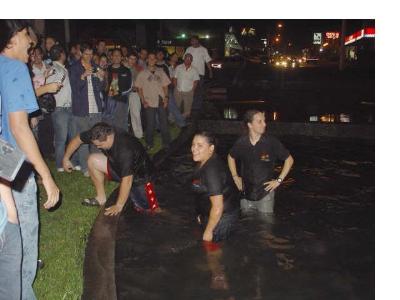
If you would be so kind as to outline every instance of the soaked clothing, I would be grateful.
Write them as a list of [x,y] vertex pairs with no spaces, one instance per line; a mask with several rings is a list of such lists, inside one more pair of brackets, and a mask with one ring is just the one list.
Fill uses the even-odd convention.
[[[141,209],[154,209],[158,207],[157,200],[154,193],[154,188],[151,182],[151,177],[153,170],[153,165],[143,146],[137,138],[117,128],[114,128],[115,132],[113,146],[107,150],[101,150],[107,158],[107,175],[110,180],[120,182],[123,177],[133,175],[133,182],[130,197],[134,203],[136,208]],[[80,138],[83,143],[91,143],[90,131],[85,131],[80,134]]]
[[257,201],[265,197],[268,193],[265,189],[264,183],[274,179],[274,168],[277,160],[286,160],[290,154],[289,152],[278,139],[270,135],[262,135],[259,141],[253,146],[251,143],[248,135],[239,138],[230,151],[230,156],[236,160],[240,160],[241,164],[241,177],[243,178],[245,198],[251,201]]
[[192,182],[192,189],[196,195],[196,205],[197,213],[201,216],[204,226],[207,224],[209,215],[211,208],[211,203],[210,196],[223,195],[223,205],[224,207],[222,216],[216,227],[214,228],[213,241],[223,240],[227,238],[233,226],[237,219],[239,208],[239,202],[240,194],[235,185],[228,169],[224,162],[215,155],[213,155],[203,166],[195,171]]
[[[150,179],[152,172],[153,166],[148,155],[139,140],[130,134],[123,131],[117,128],[114,128],[115,132],[114,138],[114,142],[111,148],[107,150],[100,150],[107,156],[109,164],[119,178],[125,177],[130,175],[134,175],[134,183],[142,183]],[[85,131],[80,134],[80,138],[83,143],[91,143],[90,131]]]

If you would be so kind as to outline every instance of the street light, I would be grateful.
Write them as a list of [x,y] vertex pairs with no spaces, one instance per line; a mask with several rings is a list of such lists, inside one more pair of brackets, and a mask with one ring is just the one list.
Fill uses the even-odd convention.
[[282,28],[283,26],[283,24],[282,23],[278,23],[277,26],[278,28]]
[[279,37],[276,37],[275,40],[277,42],[281,41],[280,40]]

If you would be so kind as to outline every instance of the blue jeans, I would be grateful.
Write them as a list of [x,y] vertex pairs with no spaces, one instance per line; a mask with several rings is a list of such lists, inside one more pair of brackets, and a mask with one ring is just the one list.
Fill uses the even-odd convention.
[[[217,242],[228,239],[228,238],[233,230],[238,220],[239,216],[239,210],[236,210],[229,213],[224,213],[221,217],[219,221],[213,231],[213,242]],[[202,224],[203,229],[204,231],[208,223],[208,216],[201,216],[202,220]]]
[[169,97],[168,108],[169,112],[173,117],[175,119],[175,123],[180,127],[184,127],[186,124],[185,119],[182,115],[176,103],[174,94],[173,89],[169,89]]
[[55,150],[56,168],[62,168],[62,160],[64,155],[66,142],[70,138],[72,122],[72,111],[70,107],[56,107],[55,111],[51,115],[54,131],[54,144]]
[[153,138],[154,132],[156,125],[156,115],[159,117],[162,142],[163,146],[165,147],[169,145],[171,139],[168,125],[166,108],[160,106],[156,108],[150,107],[144,108],[146,119],[145,140],[147,145],[153,147]]
[[[102,121],[101,113],[95,113],[88,116],[84,117],[73,116],[73,128],[74,136],[80,134],[81,132],[89,130],[95,124]],[[97,152],[96,148],[92,145],[88,145],[82,144],[77,151],[79,163],[81,170],[84,174],[88,170],[87,161],[89,154],[89,148],[91,152]]]
[[[22,190],[18,190],[13,189],[13,194],[18,214],[20,224],[22,241],[22,300],[29,300],[36,299],[32,286],[36,275],[38,254],[38,217],[37,188],[33,172],[23,186]],[[18,182],[17,178],[14,183]]]
[[0,236],[0,298],[10,300],[19,300],[21,296],[21,269],[22,251],[21,234],[19,225],[8,222],[3,232]]

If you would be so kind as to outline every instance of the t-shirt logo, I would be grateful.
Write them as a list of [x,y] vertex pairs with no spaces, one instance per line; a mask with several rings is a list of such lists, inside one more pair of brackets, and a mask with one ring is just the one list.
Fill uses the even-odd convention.
[[269,156],[269,154],[267,153],[261,153],[260,158],[261,161],[269,162],[270,161]]
[[193,187],[198,188],[201,186],[201,180],[199,179],[193,179],[192,184]]

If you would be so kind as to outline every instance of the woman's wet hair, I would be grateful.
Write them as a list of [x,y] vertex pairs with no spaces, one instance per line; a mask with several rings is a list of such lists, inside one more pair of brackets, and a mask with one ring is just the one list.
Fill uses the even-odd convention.
[[105,141],[108,138],[106,137],[114,133],[114,128],[110,125],[108,123],[102,122],[100,122],[96,124],[90,129],[90,140],[93,141],[97,140],[101,142]]
[[247,129],[247,124],[250,123],[252,123],[253,120],[255,115],[259,113],[262,113],[262,111],[253,109],[249,110],[247,110],[244,115],[243,120],[245,126]]
[[214,148],[218,147],[217,146],[217,140],[215,136],[215,135],[208,131],[200,131],[196,133],[195,136],[200,136],[204,137],[209,145],[214,145]]

